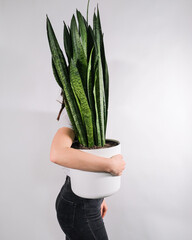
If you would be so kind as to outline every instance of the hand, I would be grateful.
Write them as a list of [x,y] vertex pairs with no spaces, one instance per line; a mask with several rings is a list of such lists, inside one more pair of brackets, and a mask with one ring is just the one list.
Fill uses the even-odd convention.
[[112,156],[110,159],[110,173],[113,175],[122,175],[122,172],[125,168],[126,163],[125,162],[123,159],[123,156],[120,154],[119,154]]
[[106,203],[104,199],[101,205],[101,215],[103,219],[106,213],[108,208]]

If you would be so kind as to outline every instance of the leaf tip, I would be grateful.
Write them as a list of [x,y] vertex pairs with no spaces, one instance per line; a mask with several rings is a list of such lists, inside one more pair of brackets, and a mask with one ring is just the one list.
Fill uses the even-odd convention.
[[46,20],[49,21],[48,15],[46,13]]

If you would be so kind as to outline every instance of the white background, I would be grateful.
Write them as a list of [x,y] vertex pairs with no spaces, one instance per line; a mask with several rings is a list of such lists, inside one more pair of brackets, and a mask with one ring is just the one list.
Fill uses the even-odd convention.
[[[100,1],[90,2],[89,20],[92,26],[92,18],[94,7],[99,3],[107,59],[110,77],[109,116],[107,128],[107,138],[112,138],[120,140],[122,145],[122,154],[127,164],[122,179],[121,191],[106,199],[108,206],[108,211],[104,220],[110,240],[192,240],[192,97],[192,0],[166,0],[146,1],[138,0]],[[0,239],[5,240],[19,239],[36,240],[61,240],[65,238],[57,222],[54,205],[56,196],[65,180],[65,176],[61,167],[50,162],[49,158],[50,144],[55,133],[62,124],[56,120],[60,107],[60,89],[53,76],[51,66],[51,57],[46,32],[46,14],[48,14],[62,48],[63,19],[69,26],[72,15],[77,8],[85,17],[87,1],[79,0],[48,0],[35,1],[29,0],[0,0],[0,29],[1,33],[0,42],[0,107],[1,117],[0,132],[1,139],[0,196]]]

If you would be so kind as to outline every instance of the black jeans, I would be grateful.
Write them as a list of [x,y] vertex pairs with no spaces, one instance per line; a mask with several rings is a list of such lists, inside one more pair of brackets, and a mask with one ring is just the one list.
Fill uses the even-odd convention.
[[71,188],[71,184],[70,177],[67,175],[66,180],[59,193],[57,197],[55,205],[56,209],[57,217],[59,224],[66,236],[66,240],[108,240],[108,238],[104,223],[101,214],[101,204],[104,199],[102,198],[96,199],[92,199],[82,198],[73,193]]

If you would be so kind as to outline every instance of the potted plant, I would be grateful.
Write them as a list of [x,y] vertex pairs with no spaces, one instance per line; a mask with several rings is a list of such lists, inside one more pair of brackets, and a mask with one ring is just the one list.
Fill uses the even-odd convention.
[[[119,141],[114,139],[106,139],[106,132],[108,113],[109,87],[109,79],[107,61],[106,61],[103,36],[98,5],[97,6],[97,13],[94,12],[93,19],[93,29],[88,23],[88,15],[89,1],[87,7],[87,19],[76,9],[77,21],[74,14],[72,17],[70,27],[64,23],[63,35],[64,49],[66,54],[67,62],[60,47],[49,19],[46,14],[46,23],[48,40],[52,57],[52,67],[55,78],[63,93],[63,102],[74,130],[76,138],[71,147],[100,156],[107,157],[111,157],[117,154],[121,154],[121,145]],[[119,190],[120,186],[121,176],[114,176],[109,173],[103,172],[91,172],[74,169],[70,169],[71,177],[71,185],[74,193],[81,197],[88,198],[100,198],[110,196]]]

